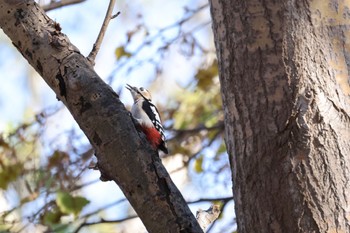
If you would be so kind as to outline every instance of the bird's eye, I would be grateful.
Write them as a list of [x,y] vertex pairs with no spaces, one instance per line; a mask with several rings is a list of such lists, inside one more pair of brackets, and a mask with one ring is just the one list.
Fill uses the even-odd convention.
[[142,87],[140,87],[140,91],[144,91],[144,88]]

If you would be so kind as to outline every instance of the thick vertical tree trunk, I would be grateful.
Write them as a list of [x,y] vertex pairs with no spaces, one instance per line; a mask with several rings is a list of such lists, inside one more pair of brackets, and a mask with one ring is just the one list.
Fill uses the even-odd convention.
[[219,65],[225,116],[226,142],[232,167],[238,232],[350,232],[350,113],[349,96],[350,92],[348,75],[350,61],[349,44],[349,8],[344,1],[298,0],[275,1],[271,0],[210,0],[212,18]]

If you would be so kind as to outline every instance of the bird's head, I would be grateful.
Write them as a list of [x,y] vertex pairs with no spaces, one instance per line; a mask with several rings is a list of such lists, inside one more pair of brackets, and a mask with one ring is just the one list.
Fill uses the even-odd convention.
[[131,86],[132,85],[127,84],[126,88],[130,91],[132,96],[134,100],[135,101],[139,99],[140,98],[144,98],[150,101],[151,101],[151,96],[150,92],[146,89],[142,87],[139,88]]

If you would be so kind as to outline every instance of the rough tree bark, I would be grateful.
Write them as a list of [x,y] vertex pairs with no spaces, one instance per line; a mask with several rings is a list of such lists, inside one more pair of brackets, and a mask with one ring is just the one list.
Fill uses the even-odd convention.
[[350,232],[350,128],[349,83],[350,57],[349,4],[344,1],[324,0],[320,1],[294,0],[277,1],[271,0],[210,0],[212,19],[219,66],[225,115],[226,143],[230,157],[233,179],[238,232]]
[[171,180],[156,152],[152,150],[144,138],[140,138],[133,124],[129,114],[115,92],[99,78],[87,60],[59,29],[59,25],[52,21],[33,0],[0,0],[0,26],[12,41],[14,45],[43,78],[69,110],[94,147],[101,173],[118,184],[146,227],[149,232],[161,233],[168,232],[202,232],[195,218],[189,209],[181,194]]

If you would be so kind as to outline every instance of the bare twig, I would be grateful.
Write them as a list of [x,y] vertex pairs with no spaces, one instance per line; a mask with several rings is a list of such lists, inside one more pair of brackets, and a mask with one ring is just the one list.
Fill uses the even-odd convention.
[[[106,220],[102,218],[98,221],[92,222],[86,222],[86,219],[92,216],[105,209],[116,205],[121,203],[122,202],[126,201],[126,199],[122,199],[107,205],[89,214],[83,216],[81,217],[85,219],[85,221],[78,226],[74,232],[74,233],[78,233],[83,227],[100,224],[108,223],[112,224],[114,223],[118,223],[133,219],[138,217],[139,216],[133,215],[121,219],[113,220]],[[221,198],[204,198],[193,201],[190,201],[186,203],[191,204],[203,202],[217,202],[219,201],[223,203],[223,207],[227,202],[233,200],[233,197],[225,197]]]
[[181,27],[195,17],[195,15],[208,7],[210,5],[207,3],[193,10],[187,10],[187,15],[182,19],[174,23],[159,29],[156,33],[148,35],[140,45],[132,51],[129,52],[133,55],[133,59],[126,59],[118,64],[116,68],[113,70],[108,78],[108,83],[111,83],[116,72],[129,64],[130,60],[135,64],[133,68],[128,68],[126,72],[129,72],[138,66],[142,66],[145,63],[149,63],[154,64],[157,68],[157,64],[159,64],[158,60],[154,54],[151,55],[149,59],[143,59],[140,61],[136,59],[138,54],[140,54],[143,49],[152,45],[156,41],[165,39],[164,34],[167,30],[172,30],[175,28],[179,28],[177,33],[171,40],[165,41],[164,45],[158,48],[157,52],[164,53],[169,46],[177,40],[186,36],[210,24],[210,22],[206,22],[203,24],[201,24],[187,32],[184,32]]
[[102,217],[101,220],[93,222],[84,222],[78,226],[78,227],[74,232],[74,233],[78,233],[83,227],[88,226],[99,224],[108,223],[118,223],[133,219],[139,217],[136,215],[132,215],[134,216],[129,216],[121,219],[113,220],[104,220]]
[[81,216],[81,219],[86,219],[92,216],[97,214],[102,211],[105,211],[107,209],[120,204],[121,203],[125,202],[128,199],[124,198],[119,200],[118,200],[103,206],[104,207],[98,208],[100,209],[94,210],[94,211]]
[[[207,127],[204,125],[200,125],[194,128],[190,129],[182,129],[166,128],[166,130],[171,131],[177,134],[184,134],[189,133],[187,134],[197,133],[203,130],[209,131],[216,130],[223,130],[224,128],[224,123],[223,121],[219,121],[217,124],[211,127]],[[174,138],[179,136],[177,135]]]
[[233,196],[229,197],[225,197],[219,198],[221,197],[215,198],[201,198],[197,200],[191,201],[187,201],[187,204],[194,204],[202,202],[220,202],[225,203],[230,201],[233,200]]
[[87,58],[94,67],[95,63],[95,59],[97,54],[98,53],[103,39],[108,25],[111,19],[113,19],[117,17],[120,13],[119,11],[116,15],[112,15],[113,10],[116,0],[110,0],[110,1],[101,29],[95,43],[94,43],[92,51],[90,53]]
[[42,8],[46,11],[48,11],[56,9],[61,7],[70,5],[80,3],[85,1],[87,0],[63,0],[59,1],[52,1],[48,4],[47,5],[43,5]]

